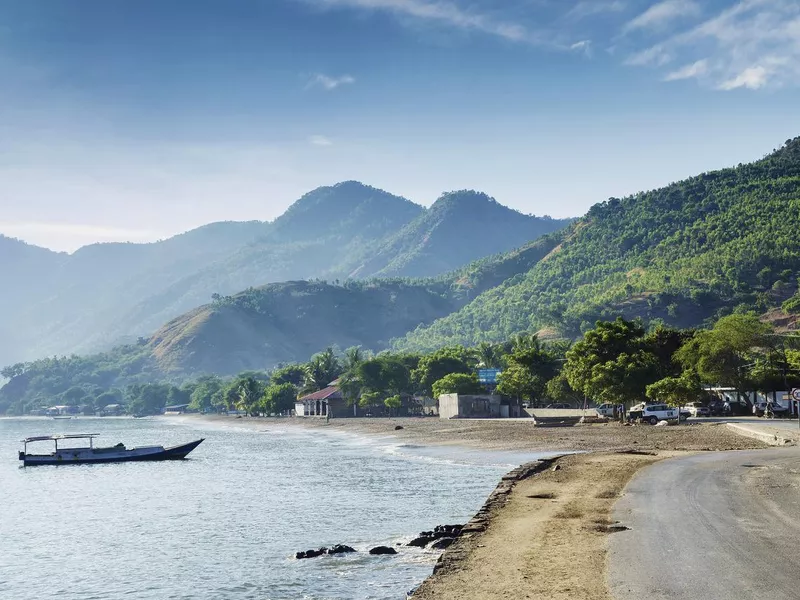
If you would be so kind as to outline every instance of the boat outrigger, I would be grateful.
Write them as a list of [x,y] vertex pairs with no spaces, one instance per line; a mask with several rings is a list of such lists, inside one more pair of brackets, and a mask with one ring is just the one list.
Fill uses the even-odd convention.
[[[147,446],[127,448],[121,443],[115,446],[102,448],[94,447],[93,441],[99,434],[64,434],[58,435],[30,437],[23,440],[24,450],[19,452],[19,460],[23,461],[24,466],[99,463],[138,461],[182,460],[205,439],[201,439],[182,445],[165,448],[161,446]],[[47,454],[29,454],[26,447],[30,442],[51,441],[55,444],[54,452]],[[88,446],[59,448],[59,440],[88,439]]]

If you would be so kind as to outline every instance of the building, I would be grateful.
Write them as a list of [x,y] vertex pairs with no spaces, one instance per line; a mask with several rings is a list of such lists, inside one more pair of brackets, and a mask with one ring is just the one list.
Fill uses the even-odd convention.
[[124,407],[120,404],[109,404],[102,408],[100,412],[100,416],[118,416],[124,414]]
[[298,399],[295,404],[295,415],[299,417],[344,417],[351,416],[352,408],[347,406],[342,393],[334,381],[333,384],[323,389],[304,396]]
[[519,405],[508,399],[498,395],[472,395],[444,394],[439,397],[439,414],[441,419],[466,418],[505,418],[522,416]]

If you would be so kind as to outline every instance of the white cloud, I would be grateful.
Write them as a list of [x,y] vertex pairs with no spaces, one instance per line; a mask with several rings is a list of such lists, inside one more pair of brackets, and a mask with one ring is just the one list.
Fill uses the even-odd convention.
[[742,88],[753,90],[790,85],[797,86],[800,81],[800,3],[796,0],[738,0],[721,11],[682,31],[678,31],[646,48],[633,50],[624,62],[629,65],[659,67],[680,60],[688,66],[667,73],[663,78],[668,81],[697,77],[713,88],[724,91]]
[[355,83],[355,78],[350,75],[345,75],[338,77],[333,77],[323,74],[315,74],[309,82],[307,87],[320,87],[328,91],[334,90],[343,85],[349,85]]
[[705,58],[668,73],[664,79],[666,81],[675,81],[700,77],[704,75],[708,72],[708,62]]
[[304,0],[313,4],[334,7],[344,7],[371,10],[381,10],[421,20],[435,22],[463,30],[480,32],[502,38],[510,41],[557,46],[558,44],[512,20],[497,19],[491,15],[473,8],[465,8],[454,1],[444,0],[316,0]]
[[646,66],[651,65],[662,66],[671,61],[673,57],[661,45],[657,45],[650,48],[643,50],[631,55],[625,60],[624,64],[631,66]]
[[581,40],[581,41],[574,43],[570,46],[570,49],[577,52],[583,52],[587,56],[591,57],[592,53],[592,44],[591,40]]
[[766,68],[761,66],[747,68],[735,77],[721,83],[719,89],[727,91],[743,87],[754,90],[764,87],[768,83],[769,74]]
[[325,136],[319,135],[314,135],[309,138],[309,143],[316,146],[320,146],[325,147],[333,145],[333,141]]
[[682,17],[692,17],[700,14],[700,6],[695,2],[691,0],[665,0],[652,6],[641,14],[630,21],[624,26],[623,31],[628,32],[639,29],[653,29],[663,27],[668,23]]
[[606,1],[600,0],[580,0],[564,17],[572,20],[578,20],[603,14],[610,13],[616,13],[624,11],[627,6],[626,2],[619,0],[610,0]]

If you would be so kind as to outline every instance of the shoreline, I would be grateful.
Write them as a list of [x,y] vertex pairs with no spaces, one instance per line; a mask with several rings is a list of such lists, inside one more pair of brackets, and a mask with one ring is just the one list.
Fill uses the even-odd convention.
[[624,426],[617,423],[591,424],[564,427],[554,426],[536,426],[532,420],[443,420],[436,418],[403,417],[391,418],[338,418],[326,423],[325,419],[288,417],[239,417],[223,415],[184,414],[154,417],[160,419],[172,419],[188,422],[206,423],[259,431],[277,429],[364,436],[374,439],[390,439],[402,444],[432,446],[455,446],[476,450],[540,453],[611,451],[616,452],[633,450],[652,451],[700,451],[749,449],[761,447],[760,442],[740,436],[721,423],[699,423],[665,427],[653,427],[649,425]]
[[520,465],[505,475],[453,544],[440,555],[432,573],[413,590],[412,600],[480,600],[498,598],[538,598],[552,600],[612,600],[606,581],[608,536],[625,526],[610,520],[614,505],[623,494],[626,486],[639,470],[666,458],[701,452],[766,448],[766,443],[740,435],[723,424],[701,424],[661,427],[608,424],[567,427],[535,427],[528,422],[502,421],[448,421],[416,418],[323,420],[288,418],[254,418],[209,415],[187,416],[190,420],[263,431],[280,428],[332,434],[348,434],[429,446],[454,446],[488,451],[545,452],[557,455]]

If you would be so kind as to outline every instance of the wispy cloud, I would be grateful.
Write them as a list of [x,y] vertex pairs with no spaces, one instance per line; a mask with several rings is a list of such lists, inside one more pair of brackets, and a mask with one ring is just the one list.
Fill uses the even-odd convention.
[[[630,53],[625,62],[629,65],[661,67],[679,60],[687,65],[664,75],[667,82],[694,77],[712,87],[724,91],[740,89],[758,90],[763,88],[796,85],[800,82],[800,3],[796,0],[738,0],[723,10],[683,30],[673,31],[670,36],[646,48]],[[641,16],[666,3],[661,3],[646,11]]]
[[681,17],[692,17],[700,14],[700,6],[695,2],[691,0],[665,0],[652,6],[639,15],[628,22],[623,28],[623,32],[630,32],[639,29],[653,29],[660,28]]
[[618,13],[624,11],[627,7],[627,3],[621,0],[582,0],[566,13],[565,18],[571,20],[578,20],[609,13]]
[[324,136],[320,135],[314,135],[308,138],[311,145],[325,147],[332,146],[334,141]]
[[665,81],[676,81],[700,77],[704,75],[708,72],[708,61],[705,59],[701,59],[669,73],[664,78]]
[[718,86],[720,90],[728,91],[742,87],[755,90],[764,87],[767,83],[770,75],[766,68],[762,66],[754,66],[746,69],[735,77],[725,81]]
[[591,40],[582,40],[572,44],[570,47],[571,50],[578,52],[582,52],[588,56],[592,56],[592,44]]
[[453,28],[484,33],[511,41],[545,45],[558,45],[546,36],[527,27],[512,19],[505,20],[471,6],[467,8],[454,1],[446,0],[318,0],[312,4],[333,7],[341,7],[390,12],[398,15],[430,22],[436,22]]
[[334,77],[319,73],[313,76],[306,87],[319,87],[325,90],[330,91],[334,90],[344,85],[349,85],[355,83],[355,78],[350,75],[343,75],[339,77]]

